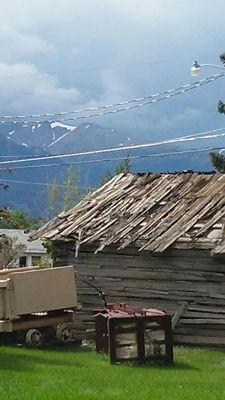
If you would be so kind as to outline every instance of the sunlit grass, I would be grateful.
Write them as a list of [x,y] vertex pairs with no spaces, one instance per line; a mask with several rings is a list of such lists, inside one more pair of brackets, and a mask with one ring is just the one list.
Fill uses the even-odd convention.
[[23,400],[67,400],[72,399],[79,400],[83,399],[92,400],[113,399],[164,400],[216,400],[225,398],[225,353],[219,350],[191,349],[179,348],[175,349],[175,367],[139,367],[119,365],[111,366],[107,357],[97,356],[95,352],[81,351],[71,348],[46,349],[42,350],[10,347],[0,347],[0,400],[18,399]]

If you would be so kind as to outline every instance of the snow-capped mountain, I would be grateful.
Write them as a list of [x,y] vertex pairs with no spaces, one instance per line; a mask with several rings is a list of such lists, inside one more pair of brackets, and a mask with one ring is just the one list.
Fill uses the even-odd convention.
[[8,141],[12,141],[25,147],[38,147],[52,154],[61,153],[61,152],[93,150],[101,148],[127,145],[132,143],[132,139],[111,128],[101,126],[93,124],[81,124],[77,126],[70,125],[59,122],[45,123],[38,123],[28,124],[24,123],[6,124],[0,125],[0,135],[2,134]]
[[61,139],[68,134],[70,134],[77,128],[75,127],[55,122],[51,123],[32,123],[34,124],[19,123],[19,122],[12,125],[10,124],[4,124],[0,126],[0,132],[3,136],[9,140],[11,140],[15,143],[20,144],[26,147],[30,146],[34,147],[35,146],[44,149],[46,149]]
[[[38,161],[23,162],[19,164],[19,169],[10,170],[10,164],[8,169],[0,173],[0,182],[6,180],[13,180],[7,191],[0,191],[0,205],[5,204],[13,208],[23,209],[34,215],[46,215],[48,186],[53,182],[63,185],[69,163],[86,161],[78,165],[78,183],[81,189],[81,194],[86,194],[85,190],[91,187],[97,187],[104,174],[115,173],[115,169],[122,160],[129,152],[133,158],[131,162],[131,170],[137,172],[152,171],[152,172],[185,170],[189,169],[198,170],[211,170],[208,153],[181,154],[176,156],[168,156],[166,152],[176,152],[178,148],[170,144],[132,150],[124,150],[118,153],[109,153],[107,158],[104,153],[76,158],[61,158]],[[47,123],[25,124],[21,123],[9,124],[0,124],[0,161],[15,159],[53,154],[84,152],[94,150],[127,146],[152,140],[142,138],[138,135],[124,134],[114,129],[90,123],[76,126],[66,124],[59,122]],[[94,160],[94,164],[85,162]],[[192,142],[186,146],[193,146]],[[112,158],[116,159],[108,162]]]
[[[27,124],[23,123],[7,124],[5,123],[0,125],[0,161],[39,156],[92,150],[102,148],[116,147],[131,143],[131,139],[111,128],[107,128],[92,124],[82,124],[78,126],[74,126],[58,122],[46,123]],[[5,204],[13,208],[23,209],[34,215],[46,215],[48,190],[48,185],[55,181],[59,184],[63,184],[68,165],[64,165],[65,161],[68,163],[76,160],[71,158],[70,160],[56,159],[58,160],[38,161],[34,160],[28,164],[23,162],[19,164],[6,165],[10,168],[2,173],[0,170],[0,181],[9,183],[8,191],[0,192],[0,205]],[[112,172],[118,163],[117,160],[114,164],[110,165],[103,163],[91,164],[86,164],[79,167],[79,179],[82,195],[89,188],[98,185],[99,180],[106,170]],[[45,167],[45,164],[53,164],[53,166]],[[19,169],[13,169],[9,167],[19,167]],[[80,161],[84,158],[78,157]],[[12,180],[11,184],[8,180]]]

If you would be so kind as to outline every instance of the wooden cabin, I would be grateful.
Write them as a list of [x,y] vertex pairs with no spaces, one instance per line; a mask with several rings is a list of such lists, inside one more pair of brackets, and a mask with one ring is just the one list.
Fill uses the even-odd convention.
[[83,200],[68,212],[64,212],[36,232],[32,239],[43,237],[51,241],[55,266],[74,265],[79,274],[78,300],[82,306],[76,325],[77,329],[93,329],[93,311],[104,306],[94,286],[104,291],[108,302],[125,302],[134,306],[160,309],[169,312],[173,317],[174,339],[176,343],[185,344],[220,346],[225,346],[225,236],[224,232],[225,210],[225,174],[195,173],[190,172],[169,174],[119,174],[96,191],[87,195]]

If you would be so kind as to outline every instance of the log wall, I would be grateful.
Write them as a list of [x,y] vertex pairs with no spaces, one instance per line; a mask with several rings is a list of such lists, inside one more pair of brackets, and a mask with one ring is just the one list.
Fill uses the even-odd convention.
[[53,249],[55,260],[55,266],[74,265],[79,274],[78,283],[78,300],[82,307],[73,326],[76,335],[83,335],[84,330],[93,328],[93,311],[104,306],[96,291],[88,286],[84,281],[88,281],[100,288],[106,293],[108,302],[125,302],[137,307],[156,308],[166,311],[173,316],[182,304],[187,303],[178,321],[174,331],[174,341],[181,344],[220,346],[225,346],[225,260],[211,257],[207,250],[169,250],[158,256],[154,256],[149,252],[139,252],[134,248],[127,248],[119,252],[112,248],[106,249],[101,253],[93,255],[94,248],[88,247],[81,247],[78,258],[74,259],[74,244],[70,242],[55,242]]

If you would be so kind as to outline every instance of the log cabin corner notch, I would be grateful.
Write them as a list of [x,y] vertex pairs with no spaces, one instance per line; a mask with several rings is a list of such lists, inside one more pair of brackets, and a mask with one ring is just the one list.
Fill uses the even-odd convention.
[[96,191],[88,195],[78,204],[68,212],[64,212],[41,228],[32,236],[33,240],[40,237],[52,240],[56,266],[75,264],[80,276],[78,291],[78,298],[83,306],[80,316],[86,329],[92,327],[92,311],[102,304],[97,294],[83,282],[81,278],[89,279],[106,292],[110,302],[124,301],[135,306],[160,308],[173,315],[182,303],[188,303],[175,327],[174,336],[176,342],[203,345],[225,345],[225,246],[224,229],[225,207],[225,175],[220,174],[187,172],[170,174],[119,174]]

